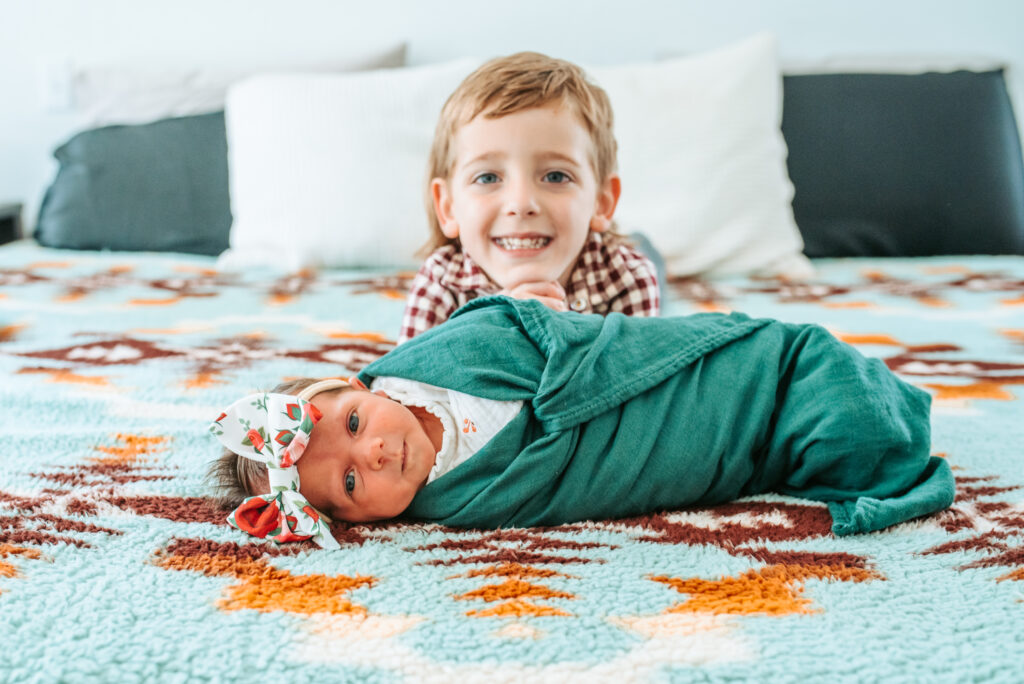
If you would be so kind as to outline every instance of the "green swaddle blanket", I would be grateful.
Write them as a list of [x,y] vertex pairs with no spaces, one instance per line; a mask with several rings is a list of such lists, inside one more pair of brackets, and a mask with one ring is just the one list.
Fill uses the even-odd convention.
[[494,296],[471,301],[443,324],[403,344],[369,366],[359,376],[366,383],[379,376],[403,377],[489,399],[524,401],[524,410],[477,454],[421,489],[403,516],[458,527],[488,528],[560,524],[574,521],[626,517],[654,511],[720,503],[751,494],[772,492],[828,502],[837,535],[871,531],[948,507],[954,498],[954,481],[948,463],[930,455],[929,394],[898,379],[878,359],[868,359],[820,327],[749,318],[741,314],[701,314],[683,317],[645,318],[553,312],[536,301]]

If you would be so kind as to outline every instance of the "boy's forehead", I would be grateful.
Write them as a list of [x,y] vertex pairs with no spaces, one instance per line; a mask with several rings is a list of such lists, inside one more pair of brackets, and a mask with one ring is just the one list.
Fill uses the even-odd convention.
[[[546,149],[539,150],[541,156],[563,157],[571,160],[577,143],[583,144],[588,159],[594,154],[594,142],[583,120],[571,107],[551,105],[524,109],[505,114],[495,115],[489,111],[484,111],[456,128],[453,135],[453,162],[462,164],[504,156],[503,141],[493,138],[494,124],[513,134],[515,140],[524,140]],[[540,130],[540,135],[531,130],[529,135],[515,136],[515,124],[522,122],[526,127],[530,119],[548,119],[553,118],[568,126],[569,135],[564,127],[544,125]]]
[[586,130],[586,122],[577,108],[567,101],[553,101],[539,105],[524,107],[510,111],[499,111],[493,107],[486,107],[474,114],[472,110],[467,110],[458,120],[454,131],[455,135],[463,128],[474,122],[482,120],[496,121],[513,117],[522,117],[540,113],[548,113],[557,117],[568,117],[577,125]]

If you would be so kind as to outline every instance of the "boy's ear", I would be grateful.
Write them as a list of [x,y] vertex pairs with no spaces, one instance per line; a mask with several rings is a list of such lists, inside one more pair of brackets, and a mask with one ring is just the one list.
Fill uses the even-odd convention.
[[449,239],[457,238],[459,234],[459,227],[452,214],[452,199],[446,179],[436,177],[431,180],[430,188],[436,216],[442,232]]
[[350,376],[347,381],[350,386],[356,389],[364,390],[368,389],[366,385],[356,376]]
[[604,232],[610,228],[614,214],[621,192],[621,178],[615,174],[608,177],[598,191],[594,212],[590,224],[590,229],[595,232]]

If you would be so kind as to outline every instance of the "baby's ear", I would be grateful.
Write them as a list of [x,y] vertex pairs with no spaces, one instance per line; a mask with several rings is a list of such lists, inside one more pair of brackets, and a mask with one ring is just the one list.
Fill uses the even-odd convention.
[[447,180],[436,176],[431,181],[430,187],[436,216],[442,232],[447,239],[456,239],[459,234],[459,227],[453,216],[452,207],[452,199]]
[[348,384],[355,389],[366,390],[368,389],[366,385],[356,376],[352,376],[347,379]]

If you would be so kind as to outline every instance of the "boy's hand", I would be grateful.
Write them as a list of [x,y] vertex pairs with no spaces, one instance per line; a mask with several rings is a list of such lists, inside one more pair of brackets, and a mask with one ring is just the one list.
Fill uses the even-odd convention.
[[499,293],[518,299],[535,299],[551,309],[557,311],[568,311],[565,291],[561,284],[556,281],[538,281],[521,283],[511,288],[502,289]]

